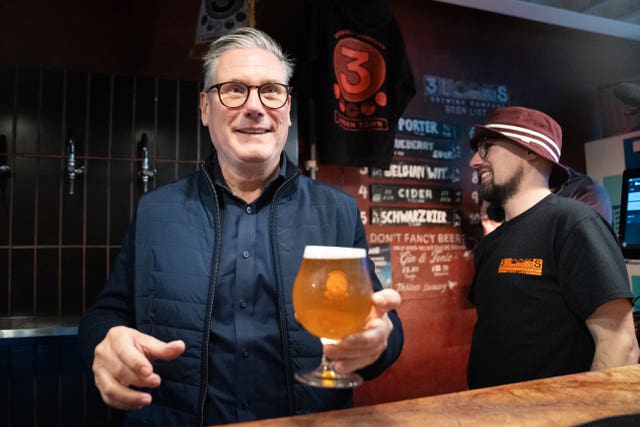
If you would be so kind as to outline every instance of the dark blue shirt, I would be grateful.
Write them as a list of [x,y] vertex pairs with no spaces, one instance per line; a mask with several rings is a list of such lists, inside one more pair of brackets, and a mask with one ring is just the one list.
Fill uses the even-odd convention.
[[277,302],[277,298],[269,229],[270,203],[278,186],[284,180],[286,163],[282,162],[280,174],[266,186],[261,196],[252,203],[247,203],[231,194],[218,167],[214,168],[213,175],[221,209],[222,230],[221,265],[214,299],[212,325],[209,346],[209,377],[205,419],[206,425],[248,421],[288,415],[288,404]]

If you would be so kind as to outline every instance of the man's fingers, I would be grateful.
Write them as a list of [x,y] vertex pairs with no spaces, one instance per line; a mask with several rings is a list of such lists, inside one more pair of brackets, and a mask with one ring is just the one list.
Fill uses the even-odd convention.
[[393,324],[386,313],[390,310],[397,308],[401,302],[401,298],[396,291],[389,289],[374,293],[373,299],[373,307],[363,331],[345,336],[338,344],[324,345],[324,353],[328,358],[333,360],[336,371],[343,373],[351,372],[369,365],[374,362],[387,347],[389,335],[393,329]]
[[114,384],[108,387],[99,388],[102,398],[106,404],[117,409],[124,410],[137,410],[151,403],[152,399],[150,394],[132,389],[119,384],[116,381]]
[[[152,361],[157,359],[166,360],[173,360],[182,354],[185,349],[185,343],[179,340],[166,343],[156,338],[133,329],[116,327],[109,332],[108,337],[111,335],[111,340],[108,342],[111,348],[104,348],[105,356],[108,357],[107,351],[114,351],[118,360],[137,375],[145,377],[153,373]],[[100,345],[96,349],[96,358],[98,355]]]
[[178,357],[184,352],[186,347],[184,342],[182,340],[178,340],[166,343],[148,335],[143,335],[144,339],[140,343],[141,350],[146,355],[148,359],[153,360],[159,359],[162,360],[172,360]]
[[157,359],[164,360],[173,360],[182,354],[185,349],[185,343],[179,340],[166,343],[146,334],[137,333],[135,339],[135,348],[127,348],[128,351],[121,353],[120,358],[123,362],[120,371],[114,376],[119,380],[121,384],[132,385],[139,387],[157,387],[160,383],[160,377],[153,370],[152,361]]
[[397,309],[401,304],[402,300],[400,294],[396,291],[392,289],[384,289],[374,293],[372,299],[374,307],[380,316],[381,315],[391,310]]
[[94,350],[94,365],[102,366],[116,378],[117,380],[131,382],[130,375],[141,375],[146,376],[150,375],[153,369],[148,358],[142,350],[142,343],[148,340],[155,340],[155,338],[148,336],[130,328],[119,326],[110,329],[105,338]]
[[[127,410],[139,409],[151,402],[151,395],[146,393],[129,388],[129,380],[124,378],[129,378],[135,382],[137,377],[132,372],[126,373],[122,372],[118,374],[123,378],[117,379],[104,367],[99,366],[94,368],[94,373],[95,383],[105,403],[118,409]],[[159,376],[157,381],[159,384]]]
[[112,381],[125,386],[133,385],[137,387],[142,387],[153,388],[159,386],[161,381],[159,375],[153,372],[152,369],[146,366],[138,366],[138,369],[133,369],[122,363],[117,363],[109,364],[108,362],[96,359],[94,362],[94,374],[96,378],[96,384],[101,385],[110,386]]
[[104,340],[95,348],[93,369],[96,384],[105,403],[116,408],[125,410],[138,409],[151,403],[151,395],[129,387],[154,388],[159,386],[161,382],[160,376],[153,371],[152,361],[157,359],[172,360],[181,355],[185,350],[185,343],[179,340],[166,343],[133,329],[124,327],[114,327],[108,333]]
[[386,347],[386,342],[378,342],[369,346],[362,347],[358,345],[347,348],[341,344],[333,345],[328,345],[324,347],[325,356],[334,362],[335,371],[342,373],[346,373],[351,372],[369,365],[376,360]]

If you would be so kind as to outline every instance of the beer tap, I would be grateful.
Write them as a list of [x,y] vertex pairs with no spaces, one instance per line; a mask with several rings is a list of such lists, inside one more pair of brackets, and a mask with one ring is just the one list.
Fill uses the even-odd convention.
[[67,165],[67,171],[69,182],[69,190],[68,195],[74,195],[74,189],[75,181],[77,177],[84,174],[85,170],[84,166],[77,168],[76,167],[75,145],[72,139],[70,138],[67,145],[68,154]]
[[[9,175],[11,171],[11,168],[8,163],[6,164],[2,164],[8,161],[6,156],[0,156],[0,176],[7,175]],[[0,152],[5,152],[7,151],[7,147],[6,136],[4,135],[0,135]]]
[[[8,158],[7,154],[0,157],[0,206],[5,207],[5,196],[7,184],[8,180],[11,175],[11,168],[9,165]],[[0,152],[7,153],[7,141],[6,136],[2,134],[0,137]]]
[[148,192],[148,187],[149,181],[153,180],[156,174],[156,169],[151,170],[149,165],[148,144],[148,138],[146,133],[143,133],[141,138],[140,147],[140,151],[142,159],[141,163],[141,167],[139,173],[138,173],[141,178],[142,183],[143,187],[143,192]]

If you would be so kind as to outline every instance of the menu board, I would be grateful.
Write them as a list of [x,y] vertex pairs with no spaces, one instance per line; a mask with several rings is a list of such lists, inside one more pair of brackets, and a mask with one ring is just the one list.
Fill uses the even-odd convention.
[[473,172],[465,173],[461,143],[457,141],[458,130],[455,124],[401,117],[395,139],[393,161],[387,169],[320,166],[317,179],[336,184],[357,198],[370,247],[369,254],[375,264],[377,274],[384,286],[397,290],[405,300],[460,297],[465,298],[471,281],[473,240],[464,229],[478,224],[479,216],[464,214],[463,204],[470,201],[474,212],[473,188],[465,193],[462,181]]

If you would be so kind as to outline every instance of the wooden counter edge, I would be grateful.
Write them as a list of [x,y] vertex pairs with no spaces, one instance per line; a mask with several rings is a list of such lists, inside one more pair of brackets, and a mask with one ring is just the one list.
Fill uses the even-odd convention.
[[233,424],[236,427],[334,426],[379,426],[383,427],[424,425],[433,426],[571,426],[605,417],[628,414],[640,414],[640,364],[594,372],[587,372],[505,385],[352,408],[341,410]]

